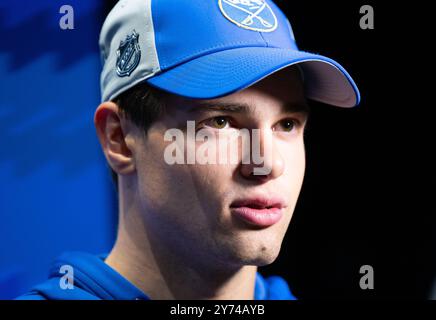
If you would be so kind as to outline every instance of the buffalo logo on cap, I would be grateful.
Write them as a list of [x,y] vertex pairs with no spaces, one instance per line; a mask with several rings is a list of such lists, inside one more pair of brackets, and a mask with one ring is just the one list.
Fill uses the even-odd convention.
[[134,29],[132,34],[128,35],[124,41],[121,41],[117,52],[116,70],[118,75],[121,77],[128,76],[133,72],[138,65],[141,57],[141,53],[140,48],[138,43],[139,35]]
[[219,0],[219,6],[221,11],[226,18],[241,28],[262,32],[272,32],[277,28],[278,24],[276,16],[271,8],[265,0]]

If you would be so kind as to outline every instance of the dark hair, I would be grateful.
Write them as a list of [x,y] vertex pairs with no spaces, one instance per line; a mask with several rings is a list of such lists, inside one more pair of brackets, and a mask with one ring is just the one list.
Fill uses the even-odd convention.
[[[119,108],[121,115],[128,119],[144,132],[145,137],[147,134],[148,130],[155,121],[165,113],[165,105],[164,98],[168,96],[169,94],[151,86],[144,82],[136,85],[113,99],[113,102],[116,103]],[[112,179],[115,185],[116,190],[118,191],[118,175],[112,168],[111,171]]]

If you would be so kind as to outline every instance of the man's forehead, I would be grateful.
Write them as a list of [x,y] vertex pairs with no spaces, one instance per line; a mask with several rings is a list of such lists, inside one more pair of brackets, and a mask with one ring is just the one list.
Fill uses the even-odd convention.
[[[187,112],[191,114],[196,113],[218,112],[222,112],[236,114],[256,114],[260,106],[256,104],[251,104],[237,101],[233,102],[215,102],[203,101],[196,104],[188,109]],[[290,102],[284,103],[279,105],[279,111],[283,113],[308,113],[309,109],[307,103],[303,101],[304,102]]]

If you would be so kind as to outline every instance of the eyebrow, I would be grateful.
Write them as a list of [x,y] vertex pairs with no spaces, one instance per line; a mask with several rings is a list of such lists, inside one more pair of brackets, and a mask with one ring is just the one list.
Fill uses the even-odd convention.
[[[200,113],[213,111],[233,113],[250,113],[254,112],[255,108],[250,107],[250,105],[243,103],[227,103],[219,102],[215,103],[205,102],[199,102],[188,111],[190,113],[198,112]],[[300,113],[308,115],[310,111],[310,106],[306,103],[287,103],[282,106],[282,112],[295,113]]]

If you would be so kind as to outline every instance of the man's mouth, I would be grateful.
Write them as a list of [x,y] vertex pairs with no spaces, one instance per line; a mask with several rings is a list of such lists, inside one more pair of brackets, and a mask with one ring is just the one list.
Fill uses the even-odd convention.
[[251,225],[254,225],[260,227],[268,227],[277,223],[281,218],[283,214],[283,210],[286,206],[285,202],[280,198],[268,197],[253,197],[251,198],[244,198],[234,201],[230,206],[231,213],[236,217],[245,222]]

